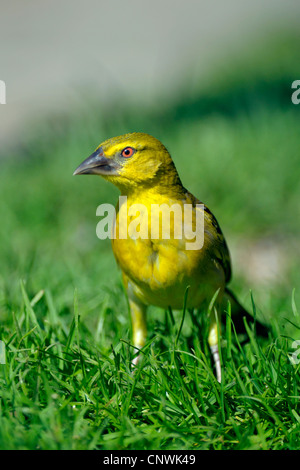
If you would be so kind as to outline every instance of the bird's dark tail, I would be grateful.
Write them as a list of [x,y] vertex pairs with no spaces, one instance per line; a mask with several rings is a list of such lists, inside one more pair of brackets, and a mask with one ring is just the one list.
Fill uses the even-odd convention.
[[229,301],[231,305],[231,316],[235,329],[237,333],[246,333],[244,321],[245,316],[247,322],[250,327],[254,324],[255,331],[258,336],[267,337],[270,330],[266,326],[251,315],[244,309],[236,298],[234,294],[226,287],[223,298],[223,302],[222,306],[224,310],[227,310],[228,302]]

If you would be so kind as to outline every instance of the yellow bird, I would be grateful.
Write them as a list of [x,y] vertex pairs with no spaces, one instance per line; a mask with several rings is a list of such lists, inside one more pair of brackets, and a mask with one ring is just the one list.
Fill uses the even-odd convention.
[[[208,340],[216,368],[217,381],[221,381],[220,357],[218,347],[218,330],[220,323],[216,317],[217,311],[219,318],[224,307],[224,301],[230,300],[234,309],[247,316],[247,312],[241,307],[226,286],[231,276],[231,267],[229,251],[224,237],[217,221],[208,208],[184,188],[169,152],[159,140],[145,133],[129,133],[105,141],[75,170],[74,175],[85,174],[100,175],[118,187],[122,197],[116,209],[116,217],[112,241],[114,256],[122,271],[124,283],[128,296],[132,325],[134,346],[138,352],[145,344],[147,332],[146,323],[146,306],[153,305],[163,308],[182,309],[186,292],[188,287],[187,308],[195,308],[207,313],[209,305],[214,297],[214,308],[210,309]],[[170,215],[169,225],[163,219]],[[138,356],[132,361],[136,364]],[[139,208],[134,214],[133,208]]]

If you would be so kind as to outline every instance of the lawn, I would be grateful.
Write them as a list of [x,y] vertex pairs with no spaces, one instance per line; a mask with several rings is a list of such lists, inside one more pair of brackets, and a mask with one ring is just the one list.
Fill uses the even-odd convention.
[[[204,85],[190,87],[186,78],[177,95],[163,99],[148,109],[116,100],[104,106],[92,100],[79,112],[51,117],[28,128],[21,145],[12,146],[1,158],[0,212],[1,216],[0,251],[0,339],[5,345],[6,360],[0,366],[0,449],[298,449],[300,444],[299,367],[294,341],[300,338],[299,258],[300,142],[299,124],[300,108],[291,103],[291,82],[300,78],[295,41],[286,39],[268,45],[257,54],[253,53],[220,68],[222,79],[213,77]],[[131,371],[131,327],[120,275],[112,254],[109,240],[101,241],[96,238],[96,208],[102,202],[117,202],[118,191],[102,179],[95,177],[71,177],[74,170],[103,139],[131,131],[149,132],[161,140],[169,150],[186,187],[209,206],[219,221],[232,254],[233,276],[231,287],[247,308],[270,325],[269,339],[257,338],[248,327],[246,337],[237,336],[229,314],[224,316],[222,347],[223,382],[216,381],[205,337],[205,315],[195,311],[164,312],[152,306],[148,318],[149,340],[144,349],[142,363],[134,375]]]

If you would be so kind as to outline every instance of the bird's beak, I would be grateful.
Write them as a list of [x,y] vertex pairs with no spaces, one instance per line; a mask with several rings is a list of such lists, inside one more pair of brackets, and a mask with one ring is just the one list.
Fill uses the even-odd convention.
[[74,172],[73,175],[89,174],[104,175],[116,175],[119,168],[120,167],[116,161],[112,158],[108,158],[104,156],[103,151],[100,147],[91,155],[80,164]]

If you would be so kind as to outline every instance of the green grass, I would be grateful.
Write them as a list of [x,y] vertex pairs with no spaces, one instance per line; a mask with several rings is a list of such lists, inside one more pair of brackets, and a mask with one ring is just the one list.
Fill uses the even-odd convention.
[[[298,449],[300,435],[299,366],[291,361],[294,340],[299,338],[299,216],[300,187],[298,180],[300,165],[299,109],[290,102],[290,87],[297,62],[289,41],[279,66],[271,50],[267,61],[244,59],[247,66],[234,68],[224,76],[222,88],[212,80],[209,87],[182,91],[180,96],[160,101],[160,108],[140,110],[120,102],[111,103],[109,109],[89,104],[74,116],[57,116],[28,130],[22,144],[10,149],[1,161],[0,209],[1,221],[0,244],[0,338],[5,344],[7,363],[0,365],[0,449]],[[228,316],[223,329],[222,350],[223,382],[217,384],[204,334],[206,317],[195,312],[165,312],[152,307],[148,316],[149,341],[143,351],[143,361],[134,375],[129,367],[132,354],[130,322],[120,274],[113,258],[109,241],[99,241],[96,236],[96,207],[103,202],[116,202],[118,191],[100,178],[92,177],[72,178],[73,169],[105,138],[134,130],[149,132],[161,139],[171,152],[185,186],[209,206],[219,221],[233,255],[233,289],[248,309],[270,322],[270,339],[258,339],[248,330],[248,340],[241,343]],[[264,258],[254,272],[249,270],[249,260],[262,245],[281,253],[279,268]],[[263,267],[272,274],[268,281],[261,277]]]
[[[298,449],[299,443],[299,367],[291,363],[288,342],[285,338],[277,338],[261,346],[249,328],[249,341],[242,346],[236,338],[229,317],[224,338],[222,363],[223,381],[219,385],[214,376],[206,343],[199,339],[199,329],[193,312],[187,312],[182,334],[178,337],[181,316],[175,315],[175,325],[168,313],[151,321],[150,338],[144,349],[142,362],[134,375],[130,368],[132,348],[128,340],[128,330],[118,321],[113,331],[119,340],[111,344],[102,340],[110,336],[112,325],[106,323],[108,304],[104,303],[98,311],[98,326],[91,332],[80,319],[81,308],[75,293],[73,318],[65,322],[57,311],[49,291],[41,292],[31,301],[21,283],[23,307],[14,317],[14,331],[3,329],[2,336],[6,341],[7,363],[2,366],[0,436],[1,448],[8,449],[149,449]],[[42,328],[36,313],[41,302],[45,316]]]

